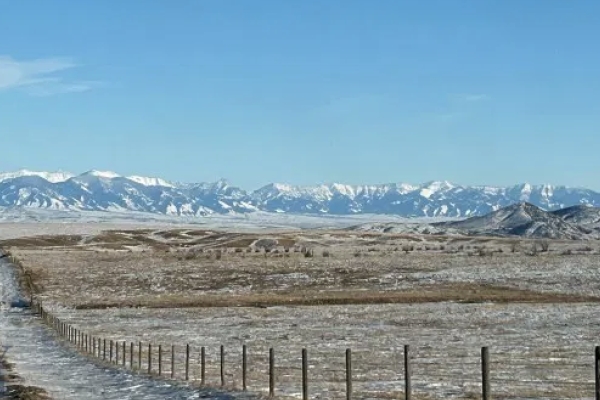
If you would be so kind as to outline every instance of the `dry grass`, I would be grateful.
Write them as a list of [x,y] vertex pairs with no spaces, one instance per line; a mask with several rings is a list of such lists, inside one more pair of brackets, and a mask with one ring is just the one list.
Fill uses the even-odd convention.
[[74,305],[74,309],[102,309],[118,307],[171,308],[245,307],[302,306],[352,305],[361,304],[409,304],[453,301],[454,302],[477,303],[489,302],[500,303],[585,303],[600,302],[600,297],[546,293],[540,293],[531,291],[485,285],[467,284],[449,284],[441,285],[422,286],[417,290],[409,290],[396,292],[354,291],[350,290],[326,292],[318,291],[308,291],[272,294],[224,295],[205,295],[194,297],[186,297],[175,294],[168,294],[157,297],[149,297],[143,296],[127,298],[118,302],[112,302],[108,300],[97,302],[90,302],[83,300]]
[[[361,398],[400,398],[398,348],[403,343],[419,343],[415,372],[418,388],[415,398],[429,400],[450,388],[453,398],[476,398],[479,361],[475,352],[483,339],[498,347],[494,354],[494,371],[498,377],[509,376],[515,383],[494,382],[494,399],[523,398],[523,394],[573,399],[587,392],[588,350],[566,354],[576,336],[580,348],[598,331],[591,322],[600,296],[597,244],[590,243],[591,250],[577,242],[551,241],[549,251],[532,256],[523,253],[534,241],[497,238],[430,236],[366,233],[346,231],[310,231],[249,234],[179,229],[171,230],[106,232],[62,249],[36,239],[13,243],[12,251],[22,262],[34,288],[47,305],[59,303],[72,308],[59,308],[61,318],[74,323],[96,335],[118,339],[180,343],[190,340],[194,346],[224,343],[236,349],[247,343],[252,346],[253,385],[263,391],[267,349],[275,343],[278,348],[278,385],[286,390],[298,383],[297,357],[301,346],[310,347],[316,391],[324,398],[341,398],[343,378],[343,350],[347,345],[356,350],[356,394]],[[579,379],[583,389],[575,391],[566,383],[549,389],[516,387],[523,379],[556,380],[553,368],[539,369],[537,364],[557,359],[570,362],[558,378],[568,380]],[[277,253],[247,253],[256,240],[277,241]],[[305,257],[298,252],[283,253],[284,247],[313,249],[314,257]],[[537,344],[560,346],[563,353],[534,349]],[[216,357],[212,351],[210,376],[218,376]],[[228,354],[227,365],[238,365],[239,353]],[[239,371],[228,371],[228,382],[239,382]],[[324,249],[331,255],[322,257]],[[572,255],[561,255],[568,249]]]
[[16,247],[20,248],[43,247],[54,247],[58,246],[63,247],[70,247],[78,244],[82,239],[82,235],[54,235],[50,236],[39,236],[0,240],[0,247],[5,248]]
[[[402,303],[436,301],[533,301],[550,302],[595,301],[600,295],[600,277],[595,266],[597,257],[594,251],[576,252],[582,246],[577,243],[551,242],[550,251],[534,257],[513,250],[515,240],[470,237],[456,246],[456,238],[445,238],[446,242],[426,241],[429,237],[416,237],[408,235],[360,234],[339,231],[250,234],[204,231],[177,230],[171,231],[110,231],[76,240],[65,236],[33,238],[10,242],[12,251],[23,263],[43,298],[74,306],[130,305],[177,306],[241,305],[298,304],[337,304]],[[246,253],[257,240],[278,243],[273,253]],[[292,245],[313,250],[315,257],[304,257],[300,252],[283,252]],[[559,255],[566,245],[577,250],[570,256]],[[76,243],[68,247],[46,246],[47,243]],[[588,274],[582,287],[578,274]],[[475,288],[473,292],[464,287]]]

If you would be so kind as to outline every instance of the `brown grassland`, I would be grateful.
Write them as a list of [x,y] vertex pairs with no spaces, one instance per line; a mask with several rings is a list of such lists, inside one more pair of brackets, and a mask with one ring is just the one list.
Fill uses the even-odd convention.
[[[332,366],[319,371],[324,380],[314,390],[323,398],[340,398],[343,369],[336,355],[346,346],[358,346],[357,391],[365,398],[398,398],[401,394],[400,375],[384,361],[397,356],[398,343],[389,335],[401,333],[400,340],[440,342],[449,347],[436,353],[427,344],[420,350],[422,379],[415,398],[477,398],[477,373],[445,359],[459,355],[470,365],[477,365],[476,345],[484,335],[505,351],[508,368],[502,375],[510,382],[495,398],[581,398],[589,387],[586,353],[569,351],[565,343],[573,328],[581,339],[593,334],[595,326],[588,327],[586,316],[595,314],[600,301],[599,245],[592,242],[557,241],[544,242],[509,238],[385,234],[340,230],[316,230],[281,232],[243,233],[179,228],[175,229],[113,230],[91,235],[60,235],[0,240],[0,247],[10,251],[20,262],[33,297],[38,298],[64,318],[96,335],[113,337],[117,340],[172,342],[182,340],[206,345],[250,343],[263,353],[271,345],[287,346],[279,367],[281,387],[297,382],[296,352],[304,344],[316,346],[315,364]],[[554,361],[553,349],[529,347],[513,354],[509,344],[522,345],[528,342],[560,346],[561,357],[570,357],[577,362],[559,374],[537,372],[527,360]],[[530,325],[532,320],[549,327],[547,342]],[[570,327],[552,327],[552,321],[571,314]],[[519,380],[529,373],[537,380],[553,384],[528,385]],[[297,396],[297,388],[281,390],[281,396]],[[252,370],[252,377],[259,382],[264,372]],[[505,324],[496,324],[491,318],[504,319],[511,317]],[[579,382],[580,390],[571,390],[571,382]],[[238,372],[228,377],[239,385]],[[435,385],[426,379],[449,380]],[[264,354],[253,358],[264,365]],[[181,337],[195,331],[196,337]],[[470,346],[468,351],[455,346]]]

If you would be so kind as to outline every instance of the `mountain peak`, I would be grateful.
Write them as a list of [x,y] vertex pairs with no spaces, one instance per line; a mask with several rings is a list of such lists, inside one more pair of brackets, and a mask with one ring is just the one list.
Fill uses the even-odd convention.
[[79,177],[91,176],[99,178],[108,179],[112,179],[121,177],[120,175],[114,172],[110,171],[104,171],[96,170],[92,169],[92,170],[87,171],[79,175]]
[[37,171],[33,171],[26,169],[22,169],[17,171],[0,173],[0,182],[11,179],[22,177],[32,176],[36,176],[44,179],[49,182],[54,183],[63,182],[69,179],[75,175],[61,170],[52,172]]
[[149,177],[139,176],[133,175],[135,176],[127,176],[127,180],[128,179],[144,186],[150,186],[148,187],[154,186],[171,187],[175,187],[175,185],[163,179],[154,177]]

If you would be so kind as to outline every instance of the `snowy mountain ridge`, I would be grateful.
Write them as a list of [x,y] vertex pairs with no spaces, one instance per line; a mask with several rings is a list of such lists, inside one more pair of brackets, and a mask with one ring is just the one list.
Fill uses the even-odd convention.
[[402,183],[393,183],[369,185],[351,185],[336,183],[308,186],[298,186],[280,183],[272,183],[253,191],[248,191],[232,185],[225,180],[209,183],[182,183],[172,182],[156,177],[122,176],[114,172],[93,170],[77,175],[66,172],[41,172],[23,170],[14,172],[0,173],[0,207],[35,208],[54,210],[141,212],[147,212],[172,216],[202,216],[214,214],[231,214],[261,211],[277,213],[331,215],[383,214],[407,217],[457,217],[461,218],[483,215],[518,202],[528,202],[545,210],[554,210],[577,205],[600,206],[600,193],[587,189],[562,186],[521,184],[506,187],[486,186],[466,186],[444,181],[432,181],[418,185]]

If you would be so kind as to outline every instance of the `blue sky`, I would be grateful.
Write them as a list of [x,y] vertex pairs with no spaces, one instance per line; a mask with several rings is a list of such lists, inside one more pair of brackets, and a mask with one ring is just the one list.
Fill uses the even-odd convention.
[[563,184],[600,189],[600,100],[600,53],[596,50],[600,31],[600,1],[525,0],[347,1],[204,0],[148,1],[0,0],[0,142],[3,148],[0,170],[28,169],[82,171],[99,169],[185,181],[212,181],[222,177],[249,190],[274,181],[298,184],[412,182],[447,180],[465,184],[510,184],[521,182]]

